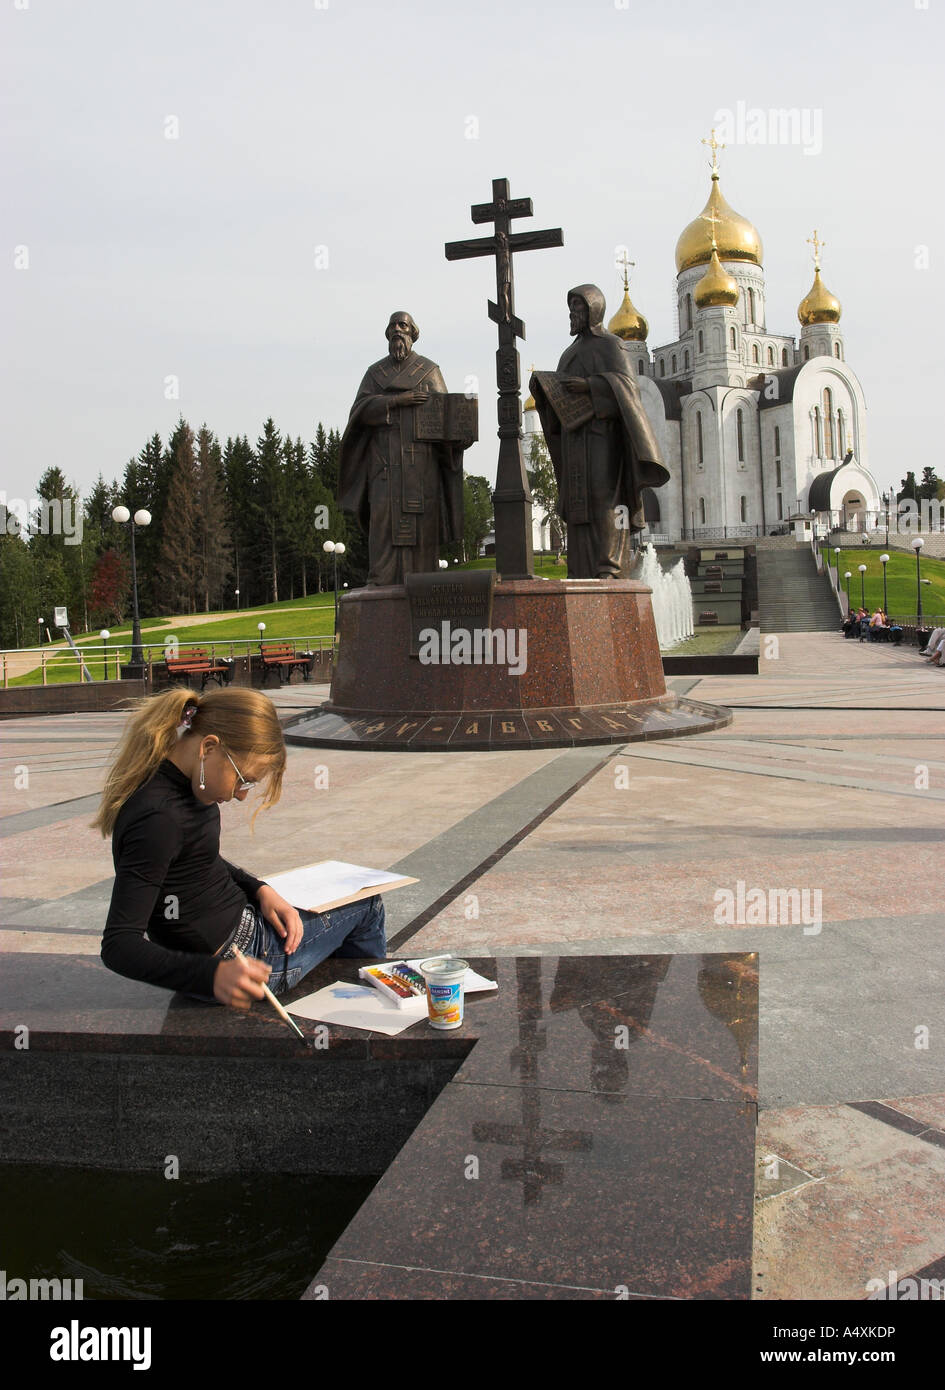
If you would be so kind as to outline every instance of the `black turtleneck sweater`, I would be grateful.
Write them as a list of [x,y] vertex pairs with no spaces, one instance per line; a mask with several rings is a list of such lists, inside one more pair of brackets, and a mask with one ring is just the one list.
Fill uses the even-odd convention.
[[166,758],[150,780],[137,789],[121,807],[113,830],[112,845],[116,876],[100,954],[106,966],[122,975],[172,989],[213,996],[214,954],[237,926],[248,900],[253,900],[263,882],[221,858],[219,853],[220,813],[218,804],[202,805],[193,794],[190,779]]

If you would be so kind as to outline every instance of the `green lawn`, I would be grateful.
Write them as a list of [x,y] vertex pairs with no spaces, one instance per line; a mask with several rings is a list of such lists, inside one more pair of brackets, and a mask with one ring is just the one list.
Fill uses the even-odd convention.
[[[887,584],[889,612],[892,616],[916,614],[916,564],[914,554],[891,550],[885,553],[881,548],[864,547],[840,552],[840,586],[846,593],[845,571],[850,570],[849,593],[853,607],[860,607],[861,595],[859,564],[868,566],[864,576],[865,606],[871,611],[883,604],[883,567],[879,559],[880,554],[888,553],[890,557],[887,567]],[[928,616],[945,614],[945,560],[921,558],[921,577],[932,581],[921,586],[923,615]]]
[[[180,618],[204,615],[181,615],[141,619],[142,638],[146,657],[148,644],[160,644],[162,649],[167,638],[175,636],[183,648],[235,642],[234,655],[245,654],[247,641],[254,649],[259,640],[258,622],[266,622],[265,640],[278,640],[314,637],[330,638],[333,630],[333,593],[322,593],[283,603],[264,605],[245,614],[234,611],[207,615],[207,622],[185,626]],[[46,678],[47,684],[78,681],[79,677],[78,661],[69,648],[57,644],[56,648],[44,647],[48,655]],[[117,678],[116,650],[119,664],[129,661],[132,629],[130,622],[109,630],[108,651],[108,678]],[[84,660],[93,679],[103,679],[102,641],[97,631],[75,637],[78,649],[95,648]],[[39,665],[34,671],[8,679],[9,686],[42,684],[42,669]],[[219,654],[230,655],[226,645]],[[41,648],[34,649],[39,663]]]

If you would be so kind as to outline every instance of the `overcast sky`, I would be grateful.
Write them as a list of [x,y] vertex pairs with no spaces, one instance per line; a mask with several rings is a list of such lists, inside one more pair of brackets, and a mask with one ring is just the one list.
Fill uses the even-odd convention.
[[[365,367],[386,353],[383,331],[392,309],[408,308],[421,326],[418,350],[440,363],[450,390],[479,377],[481,444],[467,456],[467,469],[495,479],[495,330],[485,312],[495,288],[493,261],[446,262],[443,242],[487,233],[469,222],[470,204],[490,200],[492,177],[509,177],[513,196],[531,196],[535,217],[514,229],[563,227],[564,246],[515,258],[516,310],[527,326],[521,365],[553,368],[568,340],[565,291],[577,282],[598,282],[613,313],[621,297],[614,247],[630,248],[633,302],[649,318],[651,349],[675,336],[675,240],[709,193],[707,152],[700,142],[713,125],[746,117],[721,156],[723,194],[762,234],[770,331],[798,334],[796,307],[813,280],[808,236],[821,233],[824,283],[842,300],[847,362],[863,382],[868,408],[869,463],[881,487],[930,462],[944,473],[940,439],[943,216],[941,125],[943,28],[941,0],[799,0],[777,6],[728,0],[576,0],[572,3],[321,0],[4,0],[0,30],[3,55],[4,445],[0,490],[28,499],[44,469],[57,463],[82,491],[101,473],[112,480],[155,430],[165,439],[178,418],[255,440],[270,413],[281,430],[310,439],[317,421],[342,428]],[[801,138],[748,142],[752,110],[797,109]]]

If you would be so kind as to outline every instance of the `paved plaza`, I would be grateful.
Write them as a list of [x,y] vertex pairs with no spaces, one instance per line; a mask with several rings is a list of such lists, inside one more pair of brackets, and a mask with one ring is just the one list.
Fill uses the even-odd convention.
[[[922,662],[913,649],[847,642],[833,632],[763,637],[759,676],[686,677],[669,682],[677,693],[734,709],[734,722],[724,730],[670,741],[518,752],[418,753],[291,747],[282,801],[250,827],[253,799],[223,809],[223,854],[260,876],[328,857],[397,870],[420,881],[387,898],[389,939],[396,952],[543,956],[759,951],[760,965],[760,1076],[754,1298],[864,1300],[871,1280],[945,1277],[945,1033],[941,845],[945,820],[945,673]],[[123,714],[16,719],[0,724],[3,786],[1,952],[97,957],[112,884],[111,846],[88,827]],[[286,722],[326,697],[327,687],[295,685],[272,693]]]

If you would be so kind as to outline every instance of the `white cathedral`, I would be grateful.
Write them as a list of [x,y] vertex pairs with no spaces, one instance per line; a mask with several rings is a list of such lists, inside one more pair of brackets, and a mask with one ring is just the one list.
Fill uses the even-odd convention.
[[[663,488],[645,495],[648,530],[655,538],[691,540],[765,536],[787,525],[790,518],[810,516],[821,531],[824,523],[859,532],[877,524],[882,505],[878,487],[866,465],[865,400],[861,384],[848,365],[840,326],[841,304],[822,282],[818,238],[814,232],[815,280],[798,307],[800,339],[767,330],[762,241],[756,228],[728,205],[720,190],[717,146],[713,131],[711,189],[704,211],[681,232],[676,248],[679,338],[653,349],[647,347],[648,322],[630,300],[625,260],[623,302],[606,327],[622,339],[638,379],[642,400],[672,479]],[[540,423],[530,396],[524,406],[525,456]],[[547,549],[547,528],[536,525],[535,545]]]

